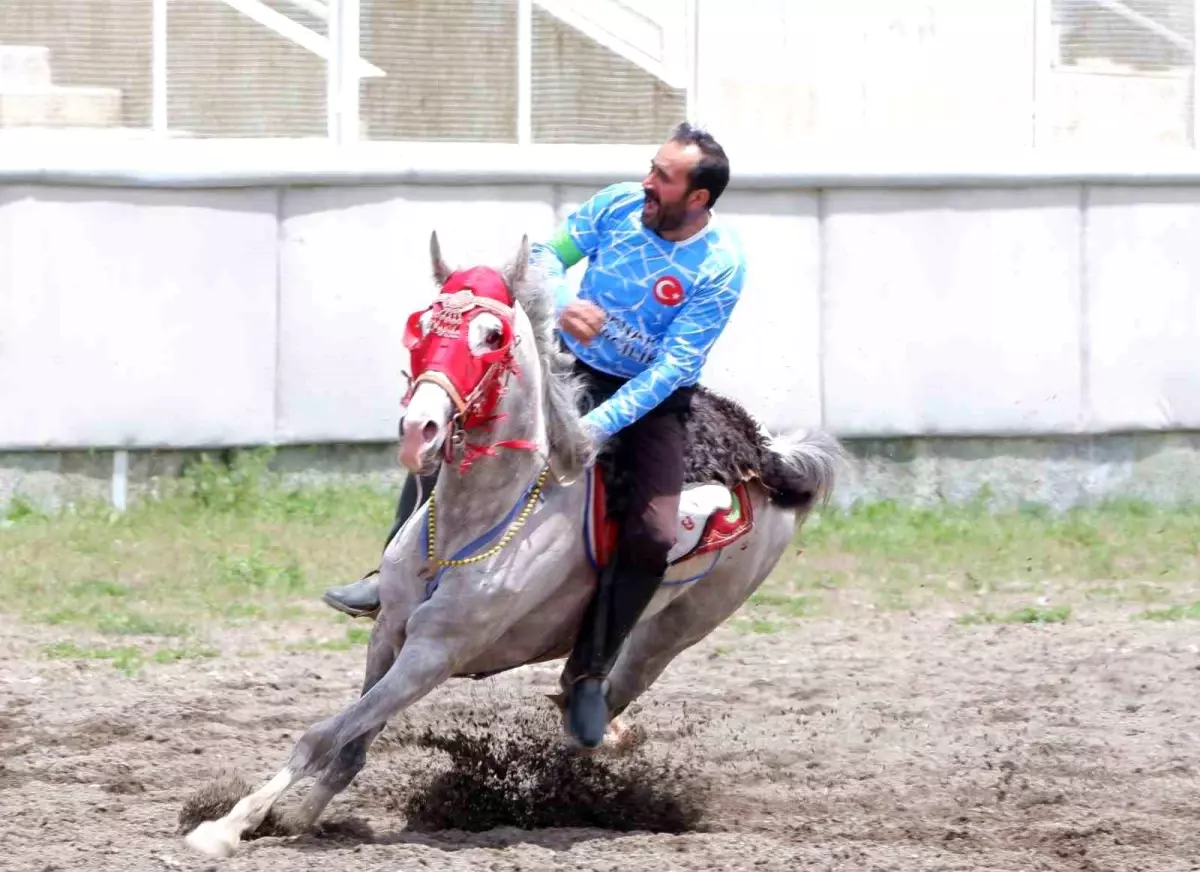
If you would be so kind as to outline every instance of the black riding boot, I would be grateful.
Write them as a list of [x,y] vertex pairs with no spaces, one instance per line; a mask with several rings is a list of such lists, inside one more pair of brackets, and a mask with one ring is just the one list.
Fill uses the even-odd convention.
[[621,561],[619,551],[600,574],[596,590],[582,620],[574,649],[564,669],[568,685],[568,724],[571,732],[584,747],[595,748],[602,742],[610,717],[607,696],[607,677],[618,657],[625,641],[657,591],[663,577]]
[[[361,578],[347,585],[330,588],[323,595],[323,601],[335,609],[353,617],[373,616],[378,610],[380,605],[377,576],[379,571],[377,567]],[[420,477],[421,500],[418,504],[417,476],[410,474],[406,479],[398,501],[394,522],[384,542],[384,549],[418,507],[427,501],[436,483],[437,471],[428,476]]]

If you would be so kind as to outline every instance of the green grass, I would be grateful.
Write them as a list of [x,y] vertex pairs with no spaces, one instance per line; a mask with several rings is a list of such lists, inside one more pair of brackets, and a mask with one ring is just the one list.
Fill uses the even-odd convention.
[[366,645],[370,637],[370,630],[362,627],[346,627],[344,636],[298,643],[287,646],[287,650],[294,652],[307,651],[346,651],[358,647]]
[[207,648],[160,648],[147,650],[135,645],[127,645],[115,647],[82,647],[70,642],[60,642],[44,646],[43,655],[50,659],[65,659],[79,661],[98,661],[111,663],[112,667],[122,674],[129,676],[138,674],[146,662],[169,663],[185,660],[216,657],[217,651]]
[[958,612],[959,623],[1058,623],[1085,607],[1169,602],[1200,579],[1200,506],[1164,509],[1137,502],[1113,502],[1057,513],[1033,505],[1016,511],[988,511],[981,502],[957,507],[908,508],[892,502],[879,502],[842,510],[824,510],[804,526],[796,548],[785,554],[777,569],[743,611],[748,617],[770,620],[827,615],[860,608],[882,613],[950,606]]
[[[45,649],[46,657],[101,662],[130,674],[147,665],[211,655],[210,630],[237,625],[281,625],[300,618],[328,621],[334,634],[304,645],[321,650],[347,650],[366,643],[367,627],[351,624],[319,602],[320,591],[374,567],[394,510],[396,493],[355,486],[285,487],[269,470],[270,452],[235,453],[228,465],[207,459],[193,465],[170,493],[117,515],[104,505],[87,505],[49,516],[21,498],[11,502],[0,521],[0,610],[58,629],[58,637],[77,639]],[[1013,623],[1045,625],[1071,620],[1088,609],[1130,607],[1130,620],[1200,620],[1200,508],[1161,509],[1138,503],[1112,503],[1056,514],[1037,507],[993,513],[980,504],[916,509],[883,502],[814,514],[774,572],[730,623],[739,634],[772,634],[820,616],[936,610],[962,625]]]
[[1071,616],[1071,608],[1067,606],[1061,606],[1046,608],[1035,606],[1027,606],[1011,612],[999,615],[988,612],[972,613],[960,616],[958,622],[963,625],[986,624],[1000,623],[1005,624],[1035,624],[1060,623],[1065,622]]
[[1200,620],[1200,600],[1189,605],[1177,605],[1164,609],[1146,610],[1139,613],[1135,616],[1141,620],[1160,621]]
[[102,505],[84,505],[50,516],[20,499],[10,504],[0,521],[0,610],[32,622],[55,626],[61,634],[86,633],[112,639],[112,643],[56,649],[59,659],[71,650],[74,659],[109,661],[119,668],[175,658],[161,651],[206,650],[209,629],[258,622],[283,622],[307,615],[339,619],[319,601],[320,592],[332,584],[345,583],[375,566],[394,513],[396,494],[363,487],[331,486],[296,489],[284,487],[267,468],[270,452],[239,453],[227,467],[208,459],[194,465],[169,493],[156,501],[137,503],[121,515]]

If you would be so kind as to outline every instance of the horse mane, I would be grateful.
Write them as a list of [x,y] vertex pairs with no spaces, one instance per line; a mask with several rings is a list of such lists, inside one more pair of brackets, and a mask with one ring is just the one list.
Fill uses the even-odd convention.
[[518,259],[505,269],[505,276],[515,299],[528,318],[532,329],[544,387],[543,398],[547,435],[555,474],[568,479],[578,476],[594,459],[594,450],[591,439],[581,421],[585,395],[583,382],[574,369],[574,359],[560,344],[556,336],[555,295],[544,268],[530,258],[527,243],[522,245]]

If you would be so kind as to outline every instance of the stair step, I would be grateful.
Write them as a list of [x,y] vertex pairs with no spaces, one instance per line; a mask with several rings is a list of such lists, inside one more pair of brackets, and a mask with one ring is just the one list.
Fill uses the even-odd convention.
[[550,15],[579,32],[592,41],[622,57],[659,79],[670,87],[679,89],[686,86],[686,62],[687,6],[676,1],[648,3],[629,0],[534,0],[537,6]]
[[49,48],[44,46],[0,45],[0,89],[51,87],[52,77]]
[[122,124],[122,95],[119,89],[99,87],[68,87],[45,86],[30,88],[0,88],[0,128],[25,127],[114,127]]

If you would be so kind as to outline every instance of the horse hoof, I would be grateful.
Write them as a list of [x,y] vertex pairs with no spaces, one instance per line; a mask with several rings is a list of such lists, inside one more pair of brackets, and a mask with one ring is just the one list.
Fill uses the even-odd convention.
[[578,738],[572,735],[568,734],[562,739],[562,747],[569,753],[573,755],[587,757],[599,757],[604,750],[604,746],[589,747],[580,742]]
[[218,822],[204,821],[187,835],[185,841],[194,850],[207,856],[215,858],[227,858],[233,856],[238,848],[238,837],[230,833],[228,828],[224,827]]
[[631,731],[622,718],[616,717],[609,724],[603,742],[604,747],[611,751],[623,750],[629,742],[631,737]]
[[620,755],[629,753],[644,743],[647,737],[644,729],[639,726],[630,724],[622,717],[618,716],[611,721],[606,732],[602,748],[609,754]]

